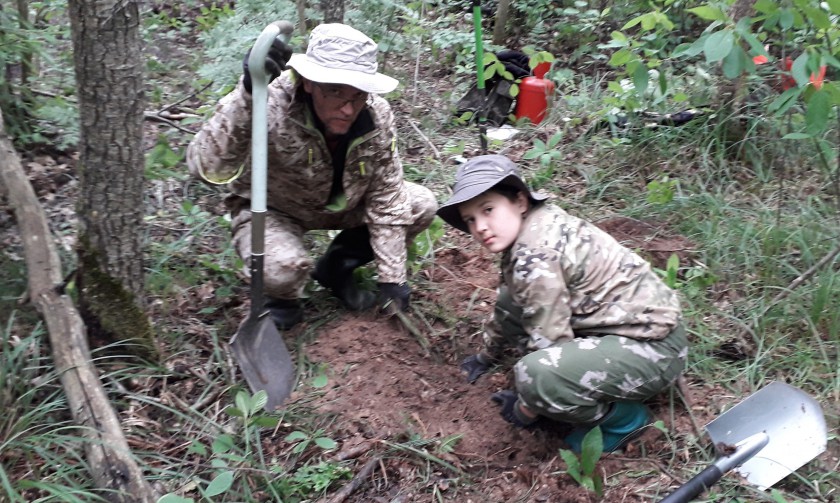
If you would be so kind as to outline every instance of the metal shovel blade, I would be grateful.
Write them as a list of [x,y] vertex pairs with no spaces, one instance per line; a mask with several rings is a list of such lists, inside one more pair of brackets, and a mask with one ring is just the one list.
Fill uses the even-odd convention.
[[232,339],[229,345],[243,375],[253,394],[263,389],[269,398],[264,409],[272,412],[289,397],[294,386],[295,370],[292,360],[282,336],[267,312],[259,316],[250,315],[245,319]]
[[769,438],[769,443],[750,458],[735,469],[750,483],[763,490],[773,485],[824,451],[827,446],[827,428],[821,407],[812,397],[797,388],[782,382],[774,381],[750,396],[708,424],[705,428],[720,454],[724,454],[734,445],[752,436],[764,432]]

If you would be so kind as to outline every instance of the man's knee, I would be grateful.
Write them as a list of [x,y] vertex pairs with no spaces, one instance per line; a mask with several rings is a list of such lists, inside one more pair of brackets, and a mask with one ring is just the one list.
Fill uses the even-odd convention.
[[410,182],[406,182],[410,193],[412,210],[414,221],[408,228],[408,233],[410,237],[415,236],[430,226],[436,215],[438,205],[433,193],[428,188]]
[[309,274],[313,266],[313,260],[307,256],[287,255],[276,256],[268,253],[265,258],[264,269],[264,286],[266,293],[269,297],[287,299],[298,298],[302,296],[305,287],[309,279]]

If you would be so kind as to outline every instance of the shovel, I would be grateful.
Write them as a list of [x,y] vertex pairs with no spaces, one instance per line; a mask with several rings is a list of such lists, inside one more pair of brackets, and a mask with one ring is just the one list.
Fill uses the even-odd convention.
[[264,244],[267,189],[267,93],[268,77],[265,71],[264,62],[274,39],[279,37],[286,44],[294,28],[288,21],[278,21],[266,27],[259,36],[250,53],[248,63],[252,84],[252,158],[251,201],[252,223],[250,269],[251,283],[250,292],[251,302],[249,314],[232,338],[229,345],[244,377],[253,393],[263,390],[267,393],[266,411],[273,411],[290,395],[294,385],[295,368],[285,343],[264,305]]
[[727,472],[733,468],[750,483],[763,490],[773,485],[824,451],[827,446],[827,429],[822,410],[818,402],[799,389],[781,382],[772,382],[708,424],[706,429],[720,457],[712,464],[664,499],[659,503],[682,503],[689,502],[714,484]]

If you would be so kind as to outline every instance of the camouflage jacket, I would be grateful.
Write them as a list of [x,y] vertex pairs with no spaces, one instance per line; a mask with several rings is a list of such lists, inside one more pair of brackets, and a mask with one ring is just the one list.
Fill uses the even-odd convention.
[[[302,222],[305,228],[319,228],[319,217],[334,219],[342,213],[363,209],[365,222],[369,226],[380,282],[400,283],[406,280],[405,226],[411,223],[411,208],[403,178],[403,172],[396,145],[396,132],[393,113],[387,101],[372,94],[362,115],[368,113],[372,123],[371,130],[352,140],[348,147],[342,183],[343,192],[329,201],[333,175],[332,158],[323,135],[315,126],[313,114],[292,71],[286,71],[269,85],[267,110],[268,130],[268,155],[267,206]],[[227,202],[232,209],[248,206],[250,198],[251,96],[244,91],[241,81],[236,88],[219,102],[214,114],[197,134],[187,149],[187,163],[191,174],[213,184],[227,184],[232,193]]]
[[[501,257],[501,283],[507,286],[515,304],[523,308],[522,325],[529,338],[526,346],[534,351],[581,336],[615,334],[639,340],[663,339],[682,319],[677,295],[653,272],[649,263],[635,253],[619,244],[614,238],[591,223],[570,215],[552,204],[543,204],[531,210],[525,220],[515,243]],[[492,357],[498,356],[504,342],[500,326],[494,319],[485,325],[485,351]]]

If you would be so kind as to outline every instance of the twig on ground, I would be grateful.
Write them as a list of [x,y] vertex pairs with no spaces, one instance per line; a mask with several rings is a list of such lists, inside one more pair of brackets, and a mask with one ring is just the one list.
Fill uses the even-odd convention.
[[144,112],[144,119],[146,120],[164,123],[180,131],[191,134],[195,134],[195,132],[185,128],[172,121],[161,116],[155,113]]
[[360,487],[373,472],[375,468],[379,465],[380,457],[376,456],[367,461],[360,471],[356,474],[350,482],[344,486],[327,502],[329,503],[342,503],[354,492]]
[[344,461],[349,459],[353,459],[357,458],[371,450],[372,445],[368,442],[366,442],[353,446],[341,451],[334,456],[335,461]]
[[434,154],[436,159],[440,159],[440,153],[438,149],[432,143],[427,136],[426,137],[413,121],[409,120],[408,122],[415,131],[426,143],[432,150]]
[[761,318],[768,313],[770,309],[793,292],[795,289],[808,280],[818,271],[824,266],[833,260],[840,252],[840,245],[826,255],[815,264],[795,279],[770,302],[764,309],[759,317]]
[[422,348],[427,352],[429,351],[430,345],[428,340],[410,319],[409,317],[398,308],[393,301],[386,306],[387,313],[397,318],[406,329],[410,333],[415,337]]

